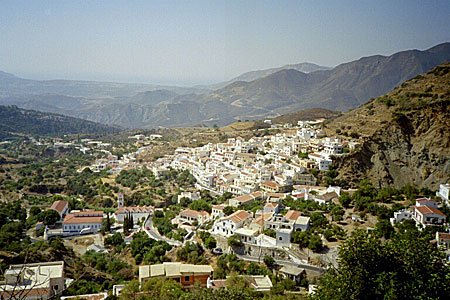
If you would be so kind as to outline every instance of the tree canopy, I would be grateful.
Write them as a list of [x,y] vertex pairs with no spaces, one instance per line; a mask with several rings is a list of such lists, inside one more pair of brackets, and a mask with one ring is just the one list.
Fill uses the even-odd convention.
[[339,267],[331,270],[321,279],[321,283],[313,299],[327,300],[338,299],[358,299],[362,300],[393,299],[447,299],[450,292],[450,268],[445,262],[445,254],[434,245],[429,242],[430,235],[413,230],[395,234],[383,243],[378,235],[371,235],[362,231],[356,231],[342,246],[339,255]]

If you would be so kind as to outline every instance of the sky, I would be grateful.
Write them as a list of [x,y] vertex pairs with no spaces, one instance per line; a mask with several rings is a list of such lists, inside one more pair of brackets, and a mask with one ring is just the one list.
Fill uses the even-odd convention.
[[0,70],[30,79],[71,79],[182,85],[210,84],[227,80],[249,71],[303,62],[310,62],[331,67],[366,56],[378,54],[389,55],[402,50],[415,49],[423,50],[440,43],[450,41],[450,1],[424,0],[368,1],[364,0],[320,1],[307,0],[301,1],[235,1],[231,0],[187,1],[140,1],[126,0],[82,1],[0,0]]

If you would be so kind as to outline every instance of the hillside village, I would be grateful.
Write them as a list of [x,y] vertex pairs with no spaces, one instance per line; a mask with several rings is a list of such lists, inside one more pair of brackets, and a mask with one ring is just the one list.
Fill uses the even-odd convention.
[[343,1],[82,1],[0,1],[0,253],[0,300],[417,300],[450,300],[450,40],[450,1],[410,1],[406,4],[393,1]]
[[[255,135],[247,140],[241,137],[229,138],[225,142],[194,147],[179,147],[172,153],[148,162],[139,158],[164,136],[157,134],[138,134],[127,137],[136,151],[113,156],[111,143],[87,138],[75,141],[31,139],[31,143],[56,149],[71,148],[83,154],[98,157],[93,164],[78,168],[77,173],[82,174],[89,170],[94,174],[115,178],[131,170],[146,170],[156,178],[166,178],[170,173],[189,174],[193,179],[178,190],[170,202],[147,205],[128,205],[133,189],[121,189],[114,193],[115,201],[113,208],[102,210],[98,208],[70,209],[69,200],[55,200],[45,212],[57,212],[55,222],[40,221],[28,233],[31,239],[46,241],[62,238],[82,255],[93,253],[120,253],[110,247],[111,239],[119,238],[128,248],[144,238],[155,241],[168,248],[162,254],[176,253],[177,258],[184,249],[199,247],[200,251],[207,251],[208,260],[198,259],[176,260],[165,258],[158,264],[139,264],[136,259],[136,270],[141,288],[152,278],[173,278],[184,287],[199,285],[211,290],[228,286],[230,282],[221,273],[220,260],[227,256],[250,265],[265,264],[277,278],[266,272],[258,272],[253,275],[239,275],[255,293],[270,293],[282,277],[303,288],[293,288],[303,294],[314,293],[318,280],[331,266],[336,267],[338,248],[352,232],[362,229],[388,235],[394,227],[410,221],[420,230],[447,225],[447,217],[450,185],[443,183],[435,195],[414,199],[414,205],[409,205],[400,192],[390,191],[387,199],[396,204],[387,206],[360,204],[358,200],[364,189],[375,189],[363,182],[358,190],[340,187],[332,163],[336,157],[344,157],[359,147],[363,141],[356,136],[346,139],[334,136],[326,136],[322,129],[325,118],[314,121],[298,121],[296,126],[289,124],[271,125],[272,129],[282,129],[271,135]],[[74,279],[64,277],[64,262],[11,265],[5,274],[21,274],[29,282],[18,290],[13,279],[8,277],[2,286],[3,296],[26,291],[26,299],[50,299],[69,289]],[[119,296],[130,287],[125,284],[116,284],[107,291],[83,295],[64,296],[60,299],[106,299],[108,295]],[[444,231],[436,231],[433,243],[445,250],[450,260],[450,235]],[[31,275],[36,268],[51,278],[49,282]],[[76,240],[91,239],[88,244],[80,245]],[[220,262],[214,262],[213,257],[218,257]],[[389,227],[385,226],[386,215]]]

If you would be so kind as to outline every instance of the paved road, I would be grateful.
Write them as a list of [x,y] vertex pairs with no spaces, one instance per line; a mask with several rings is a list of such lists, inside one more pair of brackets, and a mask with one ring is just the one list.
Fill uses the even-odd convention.
[[[160,235],[156,228],[153,227],[152,217],[149,216],[145,222],[144,221],[143,229],[150,238],[160,241],[160,240],[164,241],[173,246],[178,246],[182,245],[182,243],[178,241],[172,240]],[[147,226],[150,229],[148,230],[147,231]]]
[[[291,261],[277,260],[276,258],[275,262],[279,265],[286,266],[292,266],[306,269],[318,272],[326,272],[326,269],[321,267],[306,264],[296,263]],[[242,255],[236,254],[237,257],[243,260],[247,261],[258,262],[262,262],[262,258],[260,259],[257,257],[250,256],[246,255]]]

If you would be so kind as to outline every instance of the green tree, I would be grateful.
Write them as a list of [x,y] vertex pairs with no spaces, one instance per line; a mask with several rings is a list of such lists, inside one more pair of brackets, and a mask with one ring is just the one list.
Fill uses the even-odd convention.
[[265,265],[270,269],[272,269],[275,265],[275,259],[271,256],[266,255],[263,260]]
[[60,220],[60,216],[58,212],[57,211],[52,209],[47,209],[49,210],[42,211],[38,216],[38,220],[42,222],[46,225],[52,225],[56,224],[56,222]]
[[212,249],[216,248],[217,242],[215,238],[211,236],[210,236],[204,241],[206,242],[204,242],[207,249]]
[[339,200],[340,203],[343,207],[348,208],[350,206],[352,199],[350,195],[346,192],[344,192],[340,195]]
[[390,239],[384,242],[378,237],[359,230],[355,232],[342,246],[339,253],[339,265],[337,269],[330,269],[326,275],[321,279],[319,287],[313,299],[327,300],[342,299],[378,300],[385,299],[448,299],[450,288],[448,281],[450,277],[450,267],[445,262],[445,254],[434,245],[430,243],[427,236],[421,236],[418,231],[409,231],[402,233],[397,233]]
[[236,234],[235,234],[231,236],[230,236],[227,241],[228,246],[233,247],[231,248],[236,248],[241,246],[242,244],[240,236]]
[[323,248],[323,246],[322,241],[320,237],[316,235],[312,235],[309,241],[308,248],[315,252],[320,252]]
[[224,215],[227,216],[231,215],[234,211],[234,208],[231,206],[226,206],[223,210]]
[[375,226],[375,230],[376,234],[380,237],[385,237],[383,238],[389,239],[394,232],[395,231],[393,226],[392,226],[388,220],[383,219],[378,222],[377,223]]

